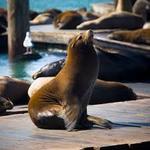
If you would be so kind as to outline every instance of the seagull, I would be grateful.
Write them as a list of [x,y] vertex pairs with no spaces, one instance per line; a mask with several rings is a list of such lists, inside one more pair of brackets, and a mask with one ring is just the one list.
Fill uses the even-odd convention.
[[28,54],[31,54],[32,53],[32,49],[31,48],[33,47],[32,38],[31,40],[30,32],[26,32],[26,36],[24,42],[23,41],[23,46],[26,47],[26,52],[24,53]]

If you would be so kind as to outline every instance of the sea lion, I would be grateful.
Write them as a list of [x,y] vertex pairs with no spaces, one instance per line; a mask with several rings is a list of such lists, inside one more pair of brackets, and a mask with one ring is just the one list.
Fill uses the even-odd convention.
[[48,64],[47,64],[44,66],[39,70],[32,75],[32,77],[34,80],[38,78],[38,77],[42,77],[53,76],[57,75],[58,73],[63,67],[65,63],[65,59],[60,59],[62,60],[59,60],[55,62]]
[[13,104],[10,100],[6,99],[5,98],[0,96],[0,113],[2,113],[7,112],[5,111],[13,108]]
[[[116,102],[128,100],[133,100],[137,98],[136,94],[129,88],[123,84],[119,82],[105,81],[97,79],[95,83],[91,98],[89,102],[89,104],[93,105],[94,104],[99,104],[112,102]],[[29,97],[31,97],[42,87],[48,83],[53,79],[56,77],[40,77],[34,81],[29,88],[28,93]]]
[[118,28],[125,29],[137,29],[142,27],[144,23],[144,21],[142,17],[128,12],[115,12],[111,13],[107,15],[105,15],[97,19],[89,21],[86,21],[77,26],[77,29],[83,30],[88,29],[114,29]]
[[6,32],[6,28],[4,26],[0,24],[0,35],[5,32]]
[[[150,56],[143,54],[137,52],[139,51],[122,51],[103,49],[97,48],[99,61],[99,69],[98,78],[103,80],[114,81],[138,81],[149,80],[150,78]],[[34,73],[32,77],[35,79],[39,77],[56,76],[58,73],[63,67],[65,63],[65,59],[62,59],[62,60],[47,64],[38,71],[35,73]]]
[[132,12],[132,7],[131,0],[117,0],[116,5],[115,3],[116,6],[115,11],[118,12],[127,11],[128,12]]
[[58,73],[56,77],[44,86],[37,91],[31,98],[29,102],[28,108],[29,114],[33,122],[36,126],[40,128],[51,129],[66,129],[69,131],[76,129],[85,129],[90,128],[93,124],[97,124],[105,128],[111,128],[110,122],[104,119],[92,117],[87,115],[87,107],[94,85],[98,72],[98,61],[96,53],[93,46],[93,32],[89,30],[76,36],[69,42],[67,50],[67,56],[65,65],[62,70]]
[[14,78],[9,77],[5,76],[0,76],[0,96],[6,98],[6,99],[10,99],[13,103],[14,105],[23,104],[27,104],[28,102],[28,98],[29,100],[27,92],[30,85],[31,84],[25,81]]
[[150,1],[148,0],[137,0],[134,5],[132,9],[132,12],[143,17],[144,20],[147,21],[149,17],[148,14],[150,14]]
[[30,22],[31,25],[35,25],[46,24],[51,24],[53,22],[53,18],[51,18],[51,14],[47,13],[43,13],[41,14],[40,14],[32,20]]
[[83,19],[82,17],[78,12],[74,11],[66,11],[61,13],[55,18],[53,23],[55,28],[62,29],[75,29],[77,25],[79,25],[82,21],[83,23]]
[[141,29],[130,31],[116,31],[112,33],[109,35],[108,36],[109,38],[114,39],[120,41],[135,43],[142,44],[150,44],[150,28],[148,29]]

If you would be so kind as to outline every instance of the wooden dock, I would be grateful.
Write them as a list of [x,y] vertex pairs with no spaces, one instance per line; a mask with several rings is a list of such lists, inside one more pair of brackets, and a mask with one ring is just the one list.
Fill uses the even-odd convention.
[[95,150],[93,149],[102,150],[149,150],[150,146],[150,83],[146,85],[142,83],[135,84],[131,83],[128,83],[129,86],[133,88],[136,94],[144,93],[142,95],[148,97],[134,101],[122,102],[105,104],[99,105],[88,106],[88,114],[106,118],[112,122],[121,125],[114,125],[112,129],[109,130],[101,129],[97,127],[87,130],[78,131],[72,132],[68,132],[64,130],[49,130],[39,129],[33,125],[29,116],[27,112],[27,106],[18,106],[11,110],[7,112],[7,115],[0,116],[0,150],[35,150],[64,150],[82,150],[80,149],[89,150]]
[[[54,28],[53,25],[37,25],[35,26],[31,26],[30,29],[32,34],[32,38],[34,42],[43,43],[55,44],[62,45],[67,45],[70,38],[79,33],[85,31],[83,30],[59,30]],[[132,52],[130,51],[141,53],[150,56],[150,45],[133,44],[131,43],[123,42],[109,39],[109,38],[106,36],[114,30],[94,30],[94,44],[98,47],[106,48],[109,49],[113,49],[126,52]]]

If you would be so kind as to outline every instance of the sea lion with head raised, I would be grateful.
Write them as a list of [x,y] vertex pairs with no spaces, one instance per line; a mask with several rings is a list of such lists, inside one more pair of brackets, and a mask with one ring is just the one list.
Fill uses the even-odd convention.
[[96,124],[104,128],[111,128],[110,122],[104,119],[98,118],[91,116],[87,115],[87,106],[93,90],[94,86],[98,73],[98,62],[97,55],[93,47],[93,32],[89,30],[76,36],[70,41],[67,49],[68,53],[65,65],[55,78],[48,83],[37,91],[30,99],[28,107],[30,116],[35,125],[40,128],[53,129],[66,129],[69,131],[76,129],[86,129],[92,127],[93,124]]

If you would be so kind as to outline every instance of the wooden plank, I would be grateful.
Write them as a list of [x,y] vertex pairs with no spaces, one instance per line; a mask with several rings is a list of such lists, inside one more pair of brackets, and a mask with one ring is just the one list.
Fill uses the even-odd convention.
[[[146,141],[150,141],[150,99],[143,99],[143,100],[124,102],[91,106],[88,106],[88,113],[97,116],[106,118],[116,123],[120,123],[128,125],[134,125],[132,126],[114,126],[112,130],[107,130],[95,128],[88,130],[73,132],[68,132],[64,130],[45,130],[36,128],[31,121],[29,117],[28,113],[22,114],[15,114],[7,116],[1,116],[0,119],[0,150],[9,150],[13,148],[13,150],[33,150],[37,149],[38,150],[43,149],[47,150],[52,149],[58,149],[60,150],[65,149],[72,150],[70,149],[77,150],[82,149],[88,147],[108,147],[113,145],[128,144],[140,143]],[[15,107],[15,111],[21,111],[27,109],[25,105],[20,107]]]

